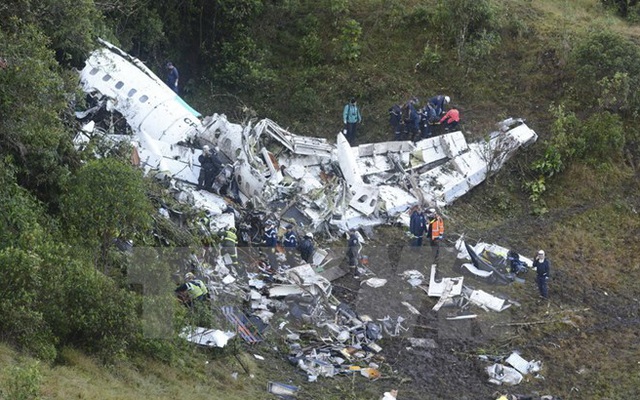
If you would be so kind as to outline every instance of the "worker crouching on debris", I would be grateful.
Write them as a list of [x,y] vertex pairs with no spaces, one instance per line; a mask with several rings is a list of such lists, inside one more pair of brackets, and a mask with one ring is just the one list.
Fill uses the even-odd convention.
[[547,282],[550,276],[550,264],[549,260],[545,258],[545,254],[544,250],[539,250],[539,251],[533,262],[533,266],[536,270],[537,278],[536,278],[540,296],[544,298],[548,298],[548,289]]
[[175,291],[178,297],[182,303],[189,307],[192,307],[196,301],[204,301],[209,299],[210,297],[208,289],[202,280],[196,278],[194,274],[189,271],[185,276],[185,282],[176,288]]
[[458,108],[452,107],[440,120],[440,124],[444,123],[445,132],[451,132],[455,131],[459,129],[460,116]]
[[314,237],[311,232],[305,234],[299,247],[300,255],[303,260],[307,263],[312,263],[314,250],[314,245],[313,241]]

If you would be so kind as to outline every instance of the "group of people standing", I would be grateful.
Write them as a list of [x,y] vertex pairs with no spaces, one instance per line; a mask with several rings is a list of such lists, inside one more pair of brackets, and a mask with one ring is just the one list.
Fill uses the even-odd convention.
[[285,231],[281,238],[278,238],[278,232],[275,221],[269,219],[265,223],[263,237],[264,246],[266,250],[268,262],[272,268],[276,267],[278,263],[276,255],[276,250],[279,243],[284,249],[288,265],[293,266],[296,262],[296,252],[299,256],[305,263],[312,263],[315,250],[313,233],[308,232],[303,235],[300,241],[298,239],[298,234],[291,223],[285,226]]
[[442,218],[437,212],[435,208],[426,208],[426,209],[416,204],[411,211],[410,215],[409,234],[411,239],[409,244],[413,247],[421,247],[423,244],[423,239],[426,237],[432,247],[434,259],[437,259],[439,252],[439,244],[444,238],[444,222]]
[[[402,105],[396,103],[388,109],[389,120],[395,140],[410,140],[415,141],[433,136],[433,125],[444,125],[444,132],[451,132],[459,129],[460,117],[459,110],[454,106],[450,105],[451,100],[449,96],[443,95],[438,95],[429,99],[424,106],[420,107],[418,97],[413,97]],[[351,145],[355,145],[357,127],[362,121],[362,115],[355,98],[351,98],[343,109],[344,136]]]
[[389,120],[394,136],[395,140],[403,140],[408,139],[415,142],[420,139],[424,139],[433,135],[433,126],[443,124],[445,132],[453,131],[458,129],[460,118],[459,110],[455,107],[450,105],[451,97],[444,95],[438,95],[429,99],[423,107],[420,107],[418,98],[414,97],[409,100],[403,105],[395,104],[388,110],[389,116]]

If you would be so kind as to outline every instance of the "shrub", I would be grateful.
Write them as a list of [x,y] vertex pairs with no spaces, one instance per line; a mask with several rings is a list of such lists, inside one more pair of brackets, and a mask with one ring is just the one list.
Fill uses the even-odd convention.
[[[584,106],[592,107],[605,106],[613,106],[612,111],[623,111],[632,112],[640,110],[640,50],[635,44],[618,34],[608,31],[599,30],[590,33],[576,45],[570,56],[571,67],[576,71],[575,88],[580,103]],[[616,100],[611,102],[611,97]]]
[[40,394],[40,387],[42,380],[42,376],[39,369],[39,363],[37,362],[23,363],[22,365],[9,368],[9,378],[5,391],[0,391],[1,398],[8,400],[30,400],[39,398]]
[[96,265],[105,267],[107,251],[115,239],[121,236],[127,237],[140,230],[144,230],[150,226],[152,209],[145,193],[145,186],[141,171],[112,158],[107,158],[90,161],[78,171],[71,181],[69,189],[62,202],[62,213],[68,230],[78,242],[96,251],[95,259]]
[[360,38],[362,34],[362,29],[358,21],[351,19],[346,19],[342,24],[340,31],[340,35],[334,40],[337,44],[337,53],[336,55],[339,60],[346,61],[354,61],[358,59],[361,51]]

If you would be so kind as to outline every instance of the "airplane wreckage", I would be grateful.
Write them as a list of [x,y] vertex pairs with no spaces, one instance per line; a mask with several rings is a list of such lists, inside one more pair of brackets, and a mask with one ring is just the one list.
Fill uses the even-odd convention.
[[[499,123],[498,128],[483,141],[468,143],[460,130],[417,141],[394,141],[350,146],[342,133],[338,133],[335,144],[321,138],[300,136],[287,131],[269,119],[243,125],[229,122],[225,115],[203,116],[187,104],[158,77],[140,61],[107,42],[101,41],[103,47],[93,52],[80,72],[80,82],[93,107],[75,114],[84,125],[76,140],[77,146],[99,135],[132,143],[135,153],[133,158],[148,173],[170,180],[179,200],[207,210],[214,228],[223,228],[237,223],[237,214],[225,212],[231,199],[245,210],[260,210],[269,218],[293,220],[307,231],[320,233],[343,232],[352,227],[367,228],[394,222],[408,223],[407,209],[416,204],[444,207],[466,193],[502,166],[520,147],[529,145],[537,139],[537,134],[520,119],[510,118]],[[200,166],[197,160],[205,144],[217,148],[225,163],[222,172],[231,184],[224,196],[197,188]],[[127,125],[126,134],[114,134],[113,127],[101,128],[99,118],[114,120],[114,113],[122,114]]]

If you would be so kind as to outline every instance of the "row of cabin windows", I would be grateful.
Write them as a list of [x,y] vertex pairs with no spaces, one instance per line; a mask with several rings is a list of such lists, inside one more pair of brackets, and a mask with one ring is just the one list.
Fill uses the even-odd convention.
[[[137,93],[137,89],[131,88],[127,94],[128,97],[132,97]],[[119,90],[124,87],[124,83],[121,81],[119,81],[115,84],[115,88]],[[145,103],[148,99],[148,95],[141,95],[138,100],[142,103]],[[111,75],[107,74],[105,74],[102,78],[103,81],[107,82],[112,79]],[[99,72],[99,68],[94,68],[90,71],[90,75],[95,75]]]

